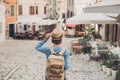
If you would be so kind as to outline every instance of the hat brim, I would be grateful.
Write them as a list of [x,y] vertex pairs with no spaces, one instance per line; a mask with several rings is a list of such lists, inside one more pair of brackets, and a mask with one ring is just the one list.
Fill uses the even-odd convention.
[[56,38],[53,36],[52,37],[53,40],[58,40],[62,39],[63,35],[63,33],[60,37]]

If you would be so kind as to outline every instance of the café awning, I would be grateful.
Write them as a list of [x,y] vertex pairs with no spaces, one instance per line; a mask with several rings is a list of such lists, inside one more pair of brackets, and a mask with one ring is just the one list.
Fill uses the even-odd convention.
[[93,23],[100,24],[113,24],[117,23],[116,20],[116,19],[111,18],[106,15],[104,15],[101,13],[83,13],[79,14],[67,19],[66,22],[66,24],[89,24]]
[[24,18],[19,18],[17,21],[17,23],[24,24],[31,24],[44,25],[50,25],[55,24],[59,22],[59,20],[54,20],[48,19],[44,19],[37,17],[22,17]]
[[95,5],[88,7],[84,8],[84,12],[98,13],[120,13],[120,0],[103,0],[103,1],[95,4]]
[[65,24],[67,28],[68,27],[74,27],[78,25],[76,24]]

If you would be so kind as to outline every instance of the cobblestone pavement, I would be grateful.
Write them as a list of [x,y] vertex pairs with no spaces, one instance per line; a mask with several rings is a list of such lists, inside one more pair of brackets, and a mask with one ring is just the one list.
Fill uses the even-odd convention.
[[0,80],[2,76],[3,77],[7,75],[5,74],[9,74],[7,73],[9,72],[19,64],[23,61],[23,59],[29,55],[30,55],[31,52],[34,48],[36,41],[29,41],[23,40],[25,41],[17,40],[6,40],[8,41],[0,42]]
[[[14,40],[10,40],[1,43],[0,41],[0,80],[2,79],[7,80],[45,80],[44,78],[45,66],[46,58],[45,60],[45,55],[39,52],[34,49],[35,45],[39,42],[37,41],[29,41],[23,40],[25,41]],[[77,55],[72,54],[74,55],[70,56],[71,62],[71,68],[66,72],[67,76],[67,80],[112,80],[111,77],[109,77],[100,70],[100,65],[96,62],[92,61],[88,62],[84,60],[80,54],[75,54]],[[70,48],[70,39],[64,38],[64,45]],[[48,42],[47,44],[44,44],[49,46]],[[29,58],[28,56],[29,54]]]

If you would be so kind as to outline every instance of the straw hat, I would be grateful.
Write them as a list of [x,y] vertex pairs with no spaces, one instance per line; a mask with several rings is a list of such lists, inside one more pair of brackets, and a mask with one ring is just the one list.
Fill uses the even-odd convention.
[[61,31],[57,28],[55,28],[52,33],[52,39],[57,40],[63,39],[62,38],[63,34],[62,31]]

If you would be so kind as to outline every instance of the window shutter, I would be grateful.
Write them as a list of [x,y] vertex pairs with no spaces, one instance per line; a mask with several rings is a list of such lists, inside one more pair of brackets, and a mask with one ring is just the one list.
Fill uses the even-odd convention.
[[22,5],[19,5],[19,11],[18,15],[22,15]]
[[44,8],[44,14],[46,14],[46,5]]
[[36,15],[38,15],[38,6],[36,6]]
[[11,16],[14,16],[14,5],[11,5]]

